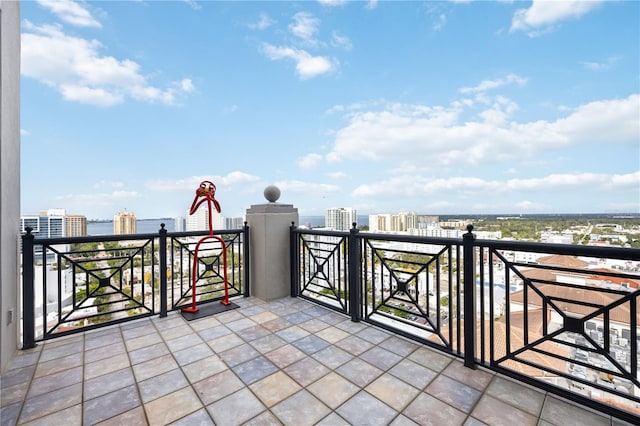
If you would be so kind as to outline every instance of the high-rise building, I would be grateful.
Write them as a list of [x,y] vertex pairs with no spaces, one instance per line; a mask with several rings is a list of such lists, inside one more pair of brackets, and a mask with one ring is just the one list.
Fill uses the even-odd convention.
[[[203,203],[191,216],[187,212],[186,223],[186,231],[200,231],[202,230],[209,231],[209,209],[207,204]],[[219,229],[224,229],[224,221],[221,214],[214,210],[212,213],[212,226],[214,230]]]
[[232,217],[230,218],[224,218],[225,228],[226,229],[239,229],[243,228],[244,224],[244,218],[242,217]]
[[403,212],[396,214],[391,214],[369,215],[369,231],[374,232],[406,232],[416,228],[422,228],[426,226],[425,224],[437,223],[437,216],[421,216],[417,215],[413,212]]
[[[66,236],[66,218],[64,209],[49,209],[48,211],[42,212],[38,215],[20,216],[20,233],[26,234],[26,228],[30,227],[35,238],[60,238]],[[35,259],[38,263],[43,261],[43,250],[41,245],[35,245],[34,252]],[[46,256],[47,260],[52,260],[55,256],[49,251]]]
[[129,212],[125,211],[117,213],[114,217],[113,223],[114,229],[114,235],[133,234],[137,234],[137,223],[135,213]]
[[66,215],[65,218],[66,224],[65,231],[65,235],[70,237],[83,236],[87,236],[87,220],[86,216],[80,215]]
[[353,223],[357,223],[357,214],[355,209],[351,208],[328,208],[326,214],[325,227],[330,229],[347,231],[351,229]]
[[186,229],[186,220],[184,216],[182,216],[174,218],[174,231],[177,232],[184,232]]
[[42,212],[38,215],[29,215],[20,217],[20,230],[22,234],[26,233],[26,227],[32,227],[32,234],[37,238],[54,238],[66,236],[65,213],[65,209],[50,209],[45,212]]

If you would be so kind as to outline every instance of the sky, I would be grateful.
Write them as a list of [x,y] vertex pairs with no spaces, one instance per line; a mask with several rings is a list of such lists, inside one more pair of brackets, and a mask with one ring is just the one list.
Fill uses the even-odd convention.
[[100,1],[40,0],[21,2],[21,213],[26,216],[57,207],[93,219],[107,219],[124,209],[141,218],[186,216],[200,181],[212,180],[224,217],[240,217],[252,205],[265,203],[264,188],[275,184],[281,191],[279,203],[295,205],[301,215],[324,215],[327,208],[352,207],[359,215],[407,212],[438,214],[640,213],[640,1],[338,1]]

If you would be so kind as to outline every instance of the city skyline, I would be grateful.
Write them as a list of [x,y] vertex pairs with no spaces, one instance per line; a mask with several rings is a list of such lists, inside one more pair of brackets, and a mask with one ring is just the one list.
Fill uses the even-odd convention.
[[424,214],[640,213],[640,4],[636,2],[567,1],[563,2],[351,2],[328,0],[313,2],[101,2],[41,1],[21,3],[22,34],[21,125],[21,215],[57,208],[101,220],[126,209],[141,219],[184,216],[200,180],[213,180],[224,217],[241,217],[251,205],[264,203],[263,188],[273,183],[281,189],[280,203],[294,204],[301,216],[324,215],[327,208],[352,207],[361,215],[408,211]]

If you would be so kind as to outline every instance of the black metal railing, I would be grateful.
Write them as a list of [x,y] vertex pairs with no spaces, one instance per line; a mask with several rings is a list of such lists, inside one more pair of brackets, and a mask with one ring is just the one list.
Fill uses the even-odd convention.
[[227,278],[229,297],[249,296],[248,266],[248,240],[249,229],[246,224],[242,229],[217,231],[216,235],[224,241],[227,263],[223,262],[222,245],[217,239],[200,244],[198,260],[194,266],[194,253],[196,244],[206,231],[168,233],[163,223],[158,233],[88,237],[50,238],[35,238],[30,228],[22,238],[23,270],[23,348],[33,347],[37,341],[157,314],[166,316],[168,310],[180,309],[193,301],[192,286],[195,273],[195,298],[197,305],[225,298],[225,274]]
[[640,319],[637,305],[640,292],[640,249],[601,247],[476,239],[471,225],[462,239],[425,237],[358,232],[355,226],[350,232],[311,230],[292,227],[292,294],[349,314],[354,321],[365,321],[462,358],[468,368],[480,365],[632,422],[640,421],[640,383],[638,379],[638,328]]

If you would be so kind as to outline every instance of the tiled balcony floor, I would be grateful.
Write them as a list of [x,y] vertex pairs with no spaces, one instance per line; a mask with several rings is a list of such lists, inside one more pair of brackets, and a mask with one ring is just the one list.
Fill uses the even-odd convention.
[[625,423],[565,402],[556,397],[509,380],[482,369],[465,369],[461,361],[363,323],[354,323],[347,317],[300,299],[287,298],[268,303],[252,298],[233,300],[240,308],[197,320],[187,321],[177,311],[164,318],[143,319],[42,343],[32,350],[21,351],[1,379],[1,424],[56,425],[241,425],[414,425],[616,425]]

